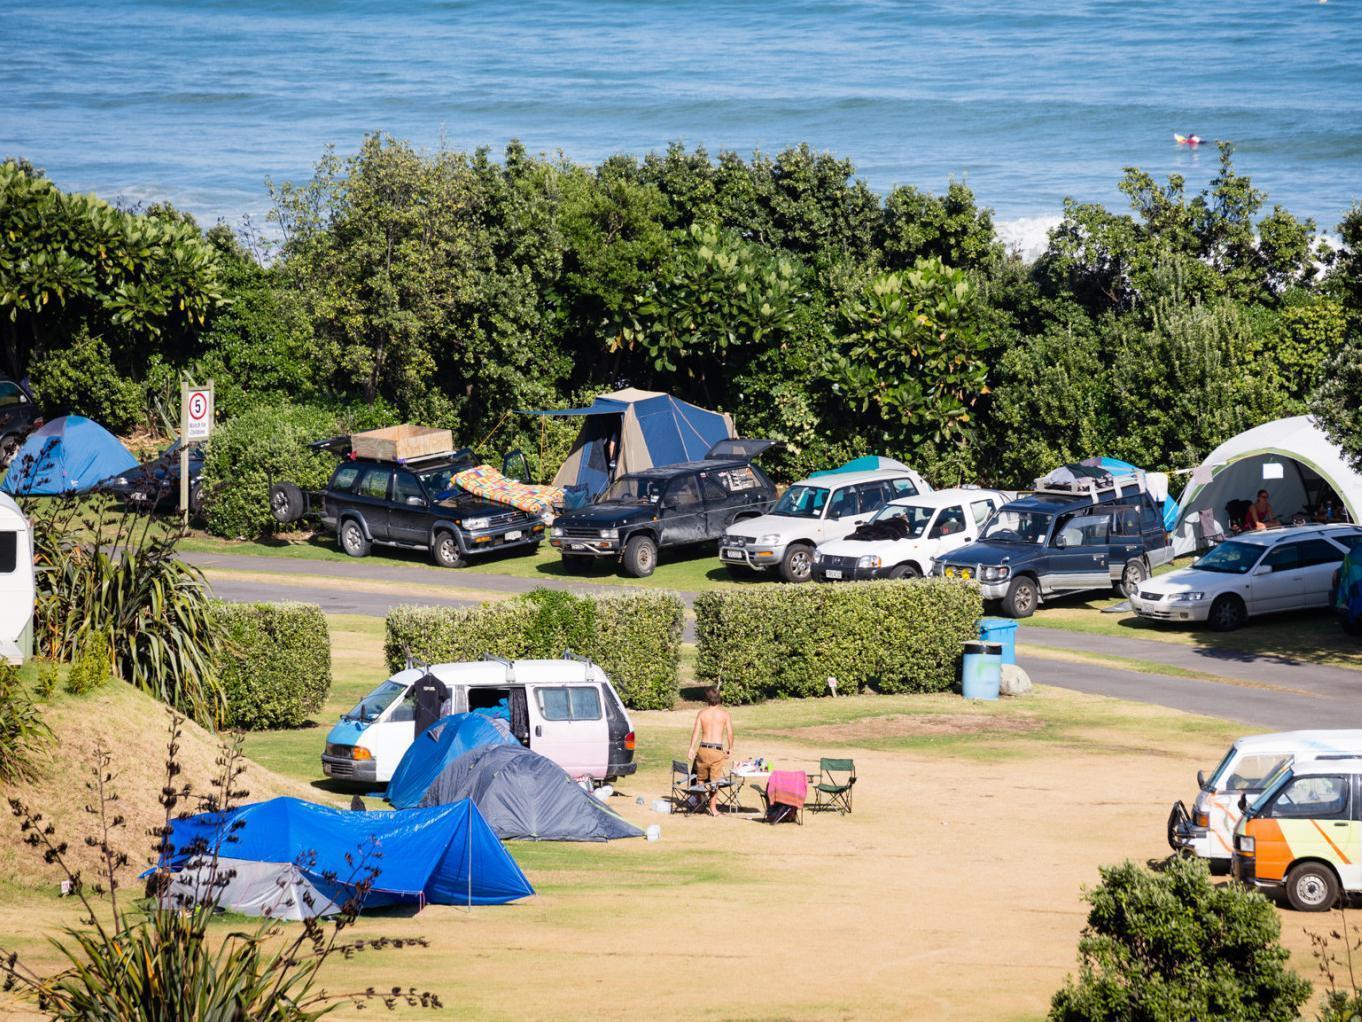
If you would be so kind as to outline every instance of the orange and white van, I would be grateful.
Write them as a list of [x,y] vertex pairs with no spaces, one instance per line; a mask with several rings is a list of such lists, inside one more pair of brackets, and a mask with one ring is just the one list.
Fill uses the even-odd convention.
[[1168,842],[1175,851],[1191,853],[1208,860],[1213,872],[1229,872],[1233,851],[1233,834],[1242,814],[1239,803],[1245,798],[1252,804],[1283,769],[1301,760],[1325,757],[1362,757],[1362,730],[1304,730],[1246,736],[1235,741],[1209,777],[1202,772],[1197,775],[1199,792],[1189,811],[1181,802],[1175,803],[1168,819]]
[[1284,893],[1291,906],[1300,911],[1327,911],[1344,895],[1362,892],[1362,758],[1302,761],[1282,772],[1252,805],[1247,807],[1235,831],[1233,869],[1238,879],[1272,893]]

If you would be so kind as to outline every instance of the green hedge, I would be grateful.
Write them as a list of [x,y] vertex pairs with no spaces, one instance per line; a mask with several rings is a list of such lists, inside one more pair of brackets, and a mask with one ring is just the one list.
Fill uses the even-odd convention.
[[977,621],[982,611],[981,595],[973,584],[936,579],[761,587],[701,594],[696,600],[699,679],[721,686],[726,702],[737,703],[784,697],[805,697],[826,694],[828,676],[837,677],[839,693],[852,694],[866,687],[884,693],[946,691],[955,685],[962,642],[978,637]]
[[258,729],[300,726],[323,705],[331,687],[330,639],[326,620],[319,606],[299,603],[215,603],[214,614],[223,640],[219,674],[227,705],[226,727]]
[[593,659],[608,675],[627,706],[638,709],[669,709],[677,697],[680,646],[684,608],[678,596],[662,592],[634,592],[605,595],[574,595],[566,592],[542,589],[508,601],[469,608],[399,606],[387,616],[385,651],[391,670],[401,669],[409,653],[421,661],[440,663],[475,659],[485,653],[509,658],[560,657],[566,648]]

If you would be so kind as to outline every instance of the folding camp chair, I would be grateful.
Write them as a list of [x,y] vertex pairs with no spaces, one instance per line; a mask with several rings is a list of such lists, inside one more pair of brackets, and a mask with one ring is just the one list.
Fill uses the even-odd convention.
[[771,771],[765,789],[761,792],[766,822],[773,824],[792,821],[802,826],[807,793],[807,779],[805,773],[788,771]]
[[674,760],[672,764],[671,798],[676,812],[682,814],[706,812],[709,796],[709,787],[697,782],[689,764]]
[[852,810],[852,797],[856,776],[854,761],[849,759],[821,758],[818,780],[813,786],[815,793],[814,810],[835,809],[842,814],[850,814]]

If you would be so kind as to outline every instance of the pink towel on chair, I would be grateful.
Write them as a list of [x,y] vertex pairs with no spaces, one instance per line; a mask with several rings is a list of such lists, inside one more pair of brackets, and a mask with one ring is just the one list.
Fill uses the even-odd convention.
[[806,801],[807,793],[807,777],[803,772],[791,771],[772,771],[769,777],[766,789],[768,803],[772,805],[781,804],[802,808]]

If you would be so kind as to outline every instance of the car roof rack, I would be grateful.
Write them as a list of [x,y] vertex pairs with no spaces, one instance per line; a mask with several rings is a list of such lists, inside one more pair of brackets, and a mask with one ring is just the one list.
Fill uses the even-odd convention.
[[[1034,481],[1033,493],[1086,497],[1095,505],[1113,496],[1120,497],[1128,486],[1134,483],[1139,493],[1147,492],[1146,473],[1136,468],[1134,471],[1117,473],[1107,472],[1097,475],[1073,475],[1067,480],[1053,480],[1050,476],[1039,478]],[[1052,477],[1066,467],[1062,467],[1051,473]]]
[[506,669],[506,680],[509,682],[514,681],[514,665],[512,661],[506,658],[493,654],[484,652],[478,660],[485,662],[494,662],[502,664]]
[[594,665],[594,661],[589,657],[580,655],[575,653],[569,649],[565,649],[562,655],[562,659],[570,660],[582,663],[589,667]]

